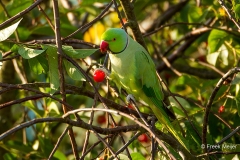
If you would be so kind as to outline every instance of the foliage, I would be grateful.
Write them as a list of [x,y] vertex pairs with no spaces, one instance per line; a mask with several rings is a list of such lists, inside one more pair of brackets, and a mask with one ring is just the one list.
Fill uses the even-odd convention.
[[[149,0],[136,0],[131,2],[124,0],[115,1],[118,7],[111,0],[51,1],[10,0],[12,1],[0,1],[0,81],[0,159],[8,160],[17,159],[57,159],[61,160],[72,159],[109,159],[113,158],[138,160],[151,158],[160,159],[184,159],[202,158],[215,159],[239,159],[240,147],[240,120],[240,71],[239,64],[240,48],[239,29],[239,0],[226,1],[222,0],[211,1],[205,0],[200,1],[180,0],[167,1]],[[186,149],[171,135],[166,131],[163,125],[151,121],[154,113],[142,102],[137,102],[136,106],[141,110],[141,117],[136,111],[132,105],[125,103],[125,92],[117,90],[113,82],[106,80],[100,83],[93,82],[94,69],[107,67],[107,57],[99,52],[100,35],[109,27],[122,27],[122,21],[130,35],[133,35],[140,44],[143,37],[150,54],[163,81],[162,85],[166,93],[166,105],[172,108],[180,123],[181,127],[176,125],[176,131],[182,134],[188,143]],[[144,135],[147,140],[140,142],[137,137]],[[147,119],[148,126],[144,123],[142,118]],[[143,35],[138,34],[138,25]],[[124,8],[129,8],[135,12],[129,12]]]

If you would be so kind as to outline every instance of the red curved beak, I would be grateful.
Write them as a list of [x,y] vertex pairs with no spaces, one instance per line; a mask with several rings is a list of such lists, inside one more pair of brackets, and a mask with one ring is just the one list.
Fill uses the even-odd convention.
[[109,44],[105,41],[103,39],[100,44],[100,49],[102,53],[106,52],[108,49]]

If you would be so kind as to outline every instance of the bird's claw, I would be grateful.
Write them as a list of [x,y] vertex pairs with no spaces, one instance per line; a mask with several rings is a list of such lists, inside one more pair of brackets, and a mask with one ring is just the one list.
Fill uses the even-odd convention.
[[128,94],[126,98],[127,102],[130,103],[134,103],[135,105],[136,101],[133,95],[132,94]]

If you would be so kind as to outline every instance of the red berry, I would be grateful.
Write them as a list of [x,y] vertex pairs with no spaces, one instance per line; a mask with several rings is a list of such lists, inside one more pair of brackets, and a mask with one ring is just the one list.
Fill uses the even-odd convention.
[[98,124],[102,124],[106,123],[106,117],[104,113],[103,115],[99,115],[97,118],[97,122]]
[[146,134],[142,134],[138,137],[138,141],[142,143],[145,142],[145,143],[149,142],[148,136]]
[[105,78],[106,75],[104,71],[100,69],[96,69],[94,72],[93,77],[94,81],[97,82],[102,82]]
[[225,107],[224,106],[220,106],[218,112],[219,114],[223,112],[224,112]]

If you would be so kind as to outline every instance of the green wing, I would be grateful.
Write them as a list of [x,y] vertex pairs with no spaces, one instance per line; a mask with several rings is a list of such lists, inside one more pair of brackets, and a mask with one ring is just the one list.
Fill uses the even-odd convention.
[[147,52],[145,51],[141,51],[143,52],[134,53],[136,54],[135,58],[135,63],[137,70],[135,73],[138,78],[139,76],[141,82],[139,87],[142,87],[142,90],[145,95],[150,101],[153,105],[150,104],[150,106],[156,116],[160,122],[164,124],[170,133],[172,133],[175,138],[188,150],[188,142],[179,134],[175,131],[174,127],[171,122],[167,113],[166,109],[163,104],[162,99],[163,101],[163,93],[156,72],[155,66],[151,58]]
[[136,53],[135,59],[135,63],[137,72],[135,74],[136,77],[139,77],[140,81],[139,87],[141,88],[145,95],[160,111],[161,116],[163,116],[167,118],[168,116],[164,107],[162,101],[164,97],[158,78],[156,74],[155,64],[153,62],[151,58],[146,51],[144,51]]

